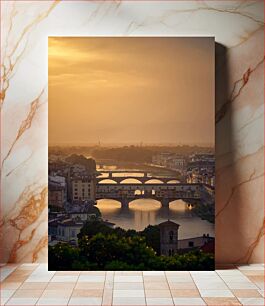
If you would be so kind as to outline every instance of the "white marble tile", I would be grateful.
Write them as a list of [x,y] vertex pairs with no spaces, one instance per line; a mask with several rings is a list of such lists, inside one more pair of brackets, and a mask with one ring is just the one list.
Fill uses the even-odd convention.
[[114,279],[115,284],[117,282],[123,282],[127,283],[125,282],[136,283],[141,282],[143,281],[143,277],[141,276],[116,276],[115,274]]
[[234,297],[233,293],[229,290],[214,290],[206,289],[202,289],[200,290],[199,291],[201,296],[204,297]]
[[253,306],[260,305],[264,305],[264,298],[238,298],[241,304],[244,305],[250,306],[253,305]]
[[133,283],[129,282],[125,283],[119,282],[115,282],[114,285],[114,289],[117,290],[140,290],[144,288],[144,284],[143,282]]
[[141,297],[129,297],[131,298],[123,297],[113,297],[113,306],[117,305],[121,306],[130,305],[134,305],[132,306],[138,305],[136,306],[146,305],[146,303],[145,298]]
[[71,275],[73,276],[54,276],[51,280],[51,282],[58,282],[62,283],[67,282],[76,282],[78,278],[78,276]]
[[173,298],[175,306],[176,305],[182,305],[180,306],[189,305],[206,305],[202,298],[192,298],[188,297],[190,298]]
[[123,289],[118,290],[114,289],[116,290],[113,290],[113,297],[129,297],[127,298],[136,297],[145,297],[145,293],[144,290],[121,290]]
[[250,282],[226,282],[226,286],[227,285],[229,289],[258,289],[258,287],[254,284]]
[[38,299],[39,298],[10,298],[6,304],[7,305],[14,305],[18,306],[19,305],[23,305],[28,306],[35,305]]
[[152,306],[164,305],[169,306],[174,305],[173,300],[172,298],[146,298],[146,304]]
[[88,305],[94,306],[101,305],[102,301],[102,298],[95,298],[97,297],[89,298],[82,298],[80,297],[76,298],[72,297],[69,302],[68,305],[73,305],[82,306],[80,305],[90,306]]
[[68,305],[69,298],[63,298],[57,297],[59,298],[40,298],[37,303],[36,305],[51,305],[49,306],[57,305],[59,306]]
[[100,276],[96,275],[92,276],[88,275],[80,275],[78,279],[78,282],[104,282],[105,280],[105,276]]

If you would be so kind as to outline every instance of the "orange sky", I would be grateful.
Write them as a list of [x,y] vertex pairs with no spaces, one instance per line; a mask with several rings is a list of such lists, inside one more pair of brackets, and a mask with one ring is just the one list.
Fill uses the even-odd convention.
[[108,37],[51,37],[49,41],[49,144],[94,144],[100,141],[102,145],[107,144],[126,144],[130,143],[159,144],[214,144],[214,38],[184,38]]

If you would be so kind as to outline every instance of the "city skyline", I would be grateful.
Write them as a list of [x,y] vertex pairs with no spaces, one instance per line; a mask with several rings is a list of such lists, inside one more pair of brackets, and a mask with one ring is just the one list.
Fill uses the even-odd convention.
[[100,143],[104,145],[118,144],[123,145],[140,145],[191,145],[214,146],[214,38],[183,38],[147,38],[95,37],[91,38],[83,37],[50,37],[49,42],[49,145],[88,145]]

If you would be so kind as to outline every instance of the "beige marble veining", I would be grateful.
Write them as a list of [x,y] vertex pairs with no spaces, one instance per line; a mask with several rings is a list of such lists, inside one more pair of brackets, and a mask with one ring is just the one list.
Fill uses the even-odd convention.
[[264,72],[264,28],[263,1],[158,1],[1,1],[1,180],[1,262],[47,262],[47,109],[48,105],[47,72],[48,62],[47,45],[49,36],[131,35],[136,36],[215,36],[217,44],[216,85],[216,155],[217,159],[216,218],[216,262],[264,262],[264,240],[264,136],[263,132],[264,116],[263,94]]

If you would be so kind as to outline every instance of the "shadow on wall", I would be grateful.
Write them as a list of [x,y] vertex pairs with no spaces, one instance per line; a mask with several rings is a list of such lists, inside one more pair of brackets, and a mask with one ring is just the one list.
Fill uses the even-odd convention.
[[[240,233],[242,223],[240,218],[224,218],[223,211],[225,209],[227,192],[230,192],[233,186],[228,186],[233,182],[237,182],[239,179],[236,169],[234,167],[230,167],[229,173],[231,181],[226,182],[222,174],[222,170],[224,166],[232,165],[235,158],[234,154],[236,145],[234,137],[232,121],[232,115],[230,110],[231,104],[231,96],[229,85],[228,61],[227,54],[227,48],[218,43],[215,43],[215,143],[216,165],[216,194],[215,211],[216,221],[215,219],[216,242],[215,249],[216,263],[232,263],[233,259],[231,255],[228,260],[226,247],[229,245],[233,245],[240,249],[244,249],[244,244],[243,237]],[[233,236],[229,237],[224,237],[224,229],[231,227],[231,220],[233,223]],[[240,206],[237,202],[232,204],[238,204],[233,208],[234,216],[240,216]],[[232,237],[238,237],[237,241],[228,241],[234,238]],[[233,249],[228,252],[233,254]]]

